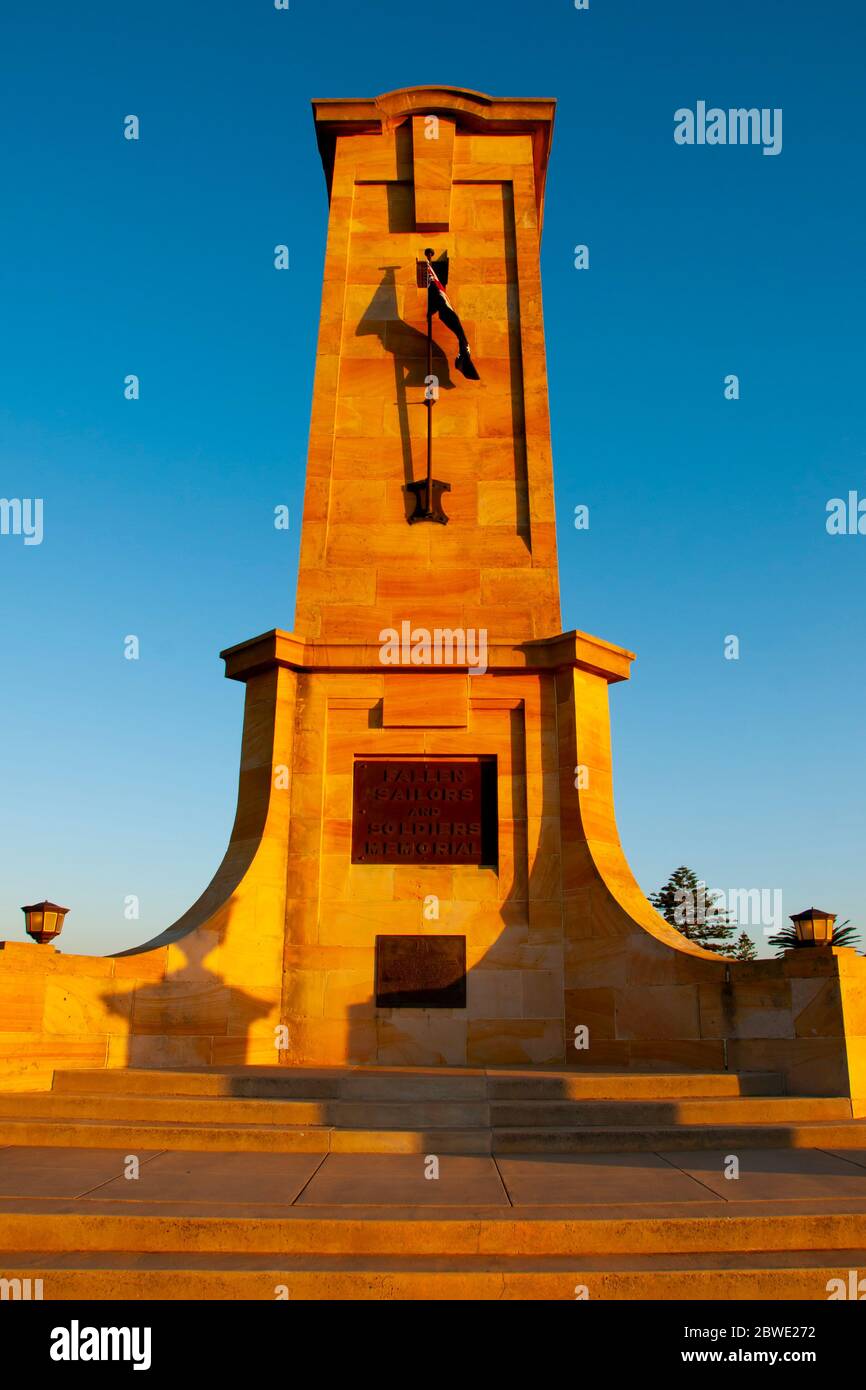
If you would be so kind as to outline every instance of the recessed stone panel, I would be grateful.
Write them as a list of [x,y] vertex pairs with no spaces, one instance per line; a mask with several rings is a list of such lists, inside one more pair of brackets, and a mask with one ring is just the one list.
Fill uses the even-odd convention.
[[376,1007],[405,1008],[464,1008],[466,1004],[466,938],[462,936],[397,935],[376,937]]

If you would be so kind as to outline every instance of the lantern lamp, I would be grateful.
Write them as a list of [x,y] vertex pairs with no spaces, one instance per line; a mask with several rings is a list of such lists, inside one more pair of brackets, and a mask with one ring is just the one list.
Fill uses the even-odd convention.
[[822,946],[832,944],[833,928],[837,915],[812,907],[805,911],[791,916],[797,935],[799,946]]
[[48,901],[22,907],[25,917],[26,931],[31,938],[40,944],[52,941],[61,933],[65,917],[69,909]]

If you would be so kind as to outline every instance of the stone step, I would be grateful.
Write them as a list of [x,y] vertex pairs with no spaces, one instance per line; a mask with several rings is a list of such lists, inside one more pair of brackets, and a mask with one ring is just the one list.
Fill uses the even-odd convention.
[[508,1100],[671,1100],[700,1097],[780,1096],[784,1089],[781,1076],[776,1073],[683,1073],[664,1074],[580,1072],[564,1070],[550,1073],[488,1072],[488,1093],[491,1100],[503,1101]]
[[573,1255],[526,1256],[340,1255],[309,1254],[298,1256],[170,1253],[130,1255],[17,1253],[0,1251],[0,1267],[6,1280],[41,1280],[43,1300],[318,1300],[568,1300],[587,1295],[594,1300],[825,1300],[830,1279],[849,1280],[849,1271],[866,1268],[866,1247],[857,1249],[725,1254],[599,1256]]
[[495,1129],[534,1126],[549,1128],[566,1128],[588,1126],[655,1126],[669,1124],[707,1124],[809,1122],[852,1119],[851,1100],[834,1097],[762,1097],[716,1097],[707,1099],[603,1101],[493,1101],[490,1105],[490,1121]]
[[170,1121],[130,1123],[80,1118],[74,1121],[43,1119],[0,1119],[0,1145],[85,1148],[127,1148],[132,1152],[144,1150],[299,1153],[355,1152],[360,1153],[414,1153],[434,1151],[438,1154],[490,1154],[493,1132],[487,1127],[423,1129],[341,1129],[325,1126],[308,1126],[237,1124],[193,1124]]
[[549,1129],[617,1125],[653,1127],[668,1124],[759,1123],[806,1122],[851,1119],[851,1105],[847,1099],[828,1097],[724,1096],[707,1098],[652,1100],[566,1100],[476,1101],[344,1099],[299,1100],[217,1097],[68,1093],[60,1092],[0,1094],[0,1119],[46,1119],[132,1123],[237,1124],[396,1130],[538,1127]]
[[675,1254],[824,1250],[866,1247],[866,1210],[861,1203],[823,1200],[816,1204],[788,1202],[782,1212],[756,1210],[755,1202],[726,1202],[724,1216],[715,1208],[679,1203],[648,1214],[647,1207],[545,1209],[542,1215],[523,1215],[510,1208],[491,1208],[483,1214],[460,1215],[454,1208],[322,1208],[314,1215],[300,1208],[284,1208],[278,1216],[263,1215],[260,1207],[210,1203],[211,1215],[192,1212],[175,1202],[122,1203],[88,1198],[82,1211],[56,1199],[3,1199],[0,1203],[0,1247],[12,1262],[23,1260],[24,1252],[40,1250],[47,1263],[56,1255],[165,1253],[183,1250],[198,1256],[217,1253],[266,1254],[283,1257],[304,1254],[537,1256],[566,1254],[579,1257],[658,1253]]
[[237,1068],[205,1071],[160,1069],[56,1070],[53,1079],[53,1093],[222,1097],[295,1100],[360,1099],[399,1101],[422,1100],[484,1101],[489,1098],[504,1100],[653,1099],[723,1096],[779,1095],[783,1090],[780,1076],[773,1073],[607,1073],[561,1069],[493,1069],[299,1068],[275,1067],[271,1068]]
[[146,1123],[166,1121],[190,1124],[264,1125],[359,1128],[489,1128],[490,1108],[486,1101],[450,1101],[428,1100],[385,1102],[374,1100],[261,1100],[214,1097],[166,1096],[43,1092],[30,1094],[14,1093],[0,1096],[0,1124],[4,1118],[95,1120]]
[[866,1121],[841,1121],[786,1123],[685,1124],[657,1125],[651,1128],[614,1125],[552,1128],[502,1127],[494,1129],[492,1152],[500,1155],[589,1153],[660,1152],[689,1149],[702,1150],[723,1148],[735,1152],[739,1149],[838,1148],[866,1148]]
[[485,1072],[443,1068],[426,1071],[391,1069],[331,1068],[320,1069],[275,1067],[271,1068],[239,1068],[202,1072],[164,1069],[58,1070],[54,1073],[52,1092],[63,1093],[220,1097],[297,1100],[349,1099],[486,1101],[487,1083]]
[[808,1148],[866,1148],[866,1121],[857,1120],[730,1123],[629,1125],[597,1125],[389,1129],[364,1126],[353,1128],[232,1123],[136,1122],[79,1118],[74,1119],[0,1118],[0,1145],[67,1147],[211,1151],[403,1153],[510,1154],[601,1152],[639,1152],[727,1147]]

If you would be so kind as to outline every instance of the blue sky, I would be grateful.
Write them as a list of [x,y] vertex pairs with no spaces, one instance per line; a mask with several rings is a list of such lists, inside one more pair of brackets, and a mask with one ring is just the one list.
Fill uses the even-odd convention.
[[[612,690],[616,792],[623,846],[646,892],[685,862],[718,887],[781,889],[786,914],[814,903],[864,923],[864,536],[828,536],[826,501],[866,487],[862,70],[866,20],[858,0],[736,0],[714,7],[683,0],[595,0],[582,12],[570,0],[439,2],[432,13],[392,1],[294,0],[286,13],[270,2],[44,3],[5,7],[0,90],[3,217],[0,226],[0,496],[44,498],[44,542],[0,535],[0,727],[4,729],[0,807],[0,937],[24,939],[20,904],[46,895],[72,907],[61,947],[102,953],[142,941],[180,915],[208,882],[224,851],[234,811],[243,687],[223,680],[219,649],[291,620],[327,205],[309,107],[311,97],[362,96],[434,81],[500,94],[559,98],[542,252],[565,628],[578,627],[637,651],[633,680]],[[675,145],[673,112],[701,100],[720,107],[783,108],[783,150]],[[272,269],[275,243],[290,245],[291,271]],[[140,116],[141,140],[123,140],[123,116]],[[123,378],[140,375],[141,400],[124,401]],[[289,533],[273,530],[273,507],[291,508]],[[590,245],[590,270],[573,269],[575,244]],[[141,660],[123,659],[125,635],[140,637]],[[723,399],[726,374],[740,376],[740,400]],[[578,503],[590,505],[589,531],[571,525]],[[725,635],[740,637],[740,660],[724,660]],[[140,921],[124,920],[124,898],[140,897]]]

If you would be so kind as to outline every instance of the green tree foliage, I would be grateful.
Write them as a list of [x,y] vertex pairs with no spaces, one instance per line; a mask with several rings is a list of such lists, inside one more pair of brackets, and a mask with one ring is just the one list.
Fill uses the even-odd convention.
[[744,930],[737,939],[732,953],[735,960],[749,961],[757,958],[757,948],[752,940]]
[[649,897],[650,902],[667,922],[690,940],[708,950],[725,955],[737,924],[720,902],[722,894],[708,891],[705,882],[686,866],[681,866],[673,872],[665,885]]

